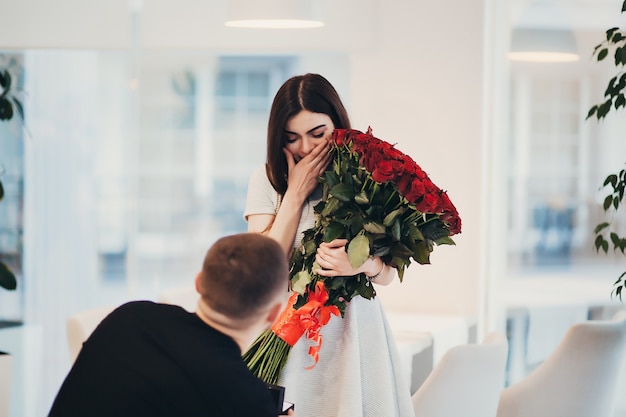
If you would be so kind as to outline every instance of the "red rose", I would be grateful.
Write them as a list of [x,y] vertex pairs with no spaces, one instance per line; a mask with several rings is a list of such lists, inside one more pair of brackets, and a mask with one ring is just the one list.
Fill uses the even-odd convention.
[[338,146],[343,146],[348,132],[344,129],[334,129],[332,137],[332,141]]
[[382,183],[394,180],[402,174],[403,166],[400,161],[392,160],[382,160],[376,164],[372,172],[372,179],[377,182]]
[[416,178],[410,183],[410,187],[405,194],[408,201],[415,203],[420,197],[424,196],[426,192],[426,188],[423,182],[420,179]]
[[440,197],[436,194],[428,193],[423,196],[422,200],[416,203],[416,207],[420,212],[425,213],[438,213],[440,210]]

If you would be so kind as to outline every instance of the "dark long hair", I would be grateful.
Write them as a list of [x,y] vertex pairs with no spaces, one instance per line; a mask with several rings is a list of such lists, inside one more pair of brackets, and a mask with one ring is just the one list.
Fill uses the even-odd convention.
[[337,92],[327,79],[320,75],[310,73],[305,75],[295,76],[287,80],[280,88],[276,94],[271,108],[268,125],[267,140],[267,158],[266,169],[268,177],[273,187],[280,195],[284,195],[287,188],[287,178],[288,168],[283,149],[286,144],[285,128],[288,120],[304,109],[316,113],[328,114],[336,128],[350,129],[350,122],[347,112]]

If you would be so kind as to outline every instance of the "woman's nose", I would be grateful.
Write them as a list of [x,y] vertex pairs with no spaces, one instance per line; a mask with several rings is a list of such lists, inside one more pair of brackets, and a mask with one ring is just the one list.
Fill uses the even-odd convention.
[[314,141],[307,137],[302,138],[302,154],[307,155],[314,149],[315,145]]

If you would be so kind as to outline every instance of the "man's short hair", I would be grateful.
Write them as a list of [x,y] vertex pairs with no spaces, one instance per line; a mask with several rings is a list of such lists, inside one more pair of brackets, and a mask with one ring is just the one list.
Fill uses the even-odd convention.
[[248,318],[260,312],[277,297],[280,291],[288,292],[288,264],[285,253],[281,247],[274,239],[255,233],[242,233],[219,238],[208,251],[205,257],[201,273],[200,292],[203,299],[211,308],[220,313],[233,318]]

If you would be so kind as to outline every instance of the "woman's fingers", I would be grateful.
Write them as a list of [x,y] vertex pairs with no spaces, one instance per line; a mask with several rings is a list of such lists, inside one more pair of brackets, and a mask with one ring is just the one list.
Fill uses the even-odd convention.
[[295,160],[293,155],[288,149],[284,148],[283,148],[283,152],[285,155],[288,167],[288,172],[292,171],[292,170],[295,165]]
[[347,245],[348,241],[347,239],[335,239],[330,242],[323,242],[320,244],[320,248],[335,248],[344,247]]

